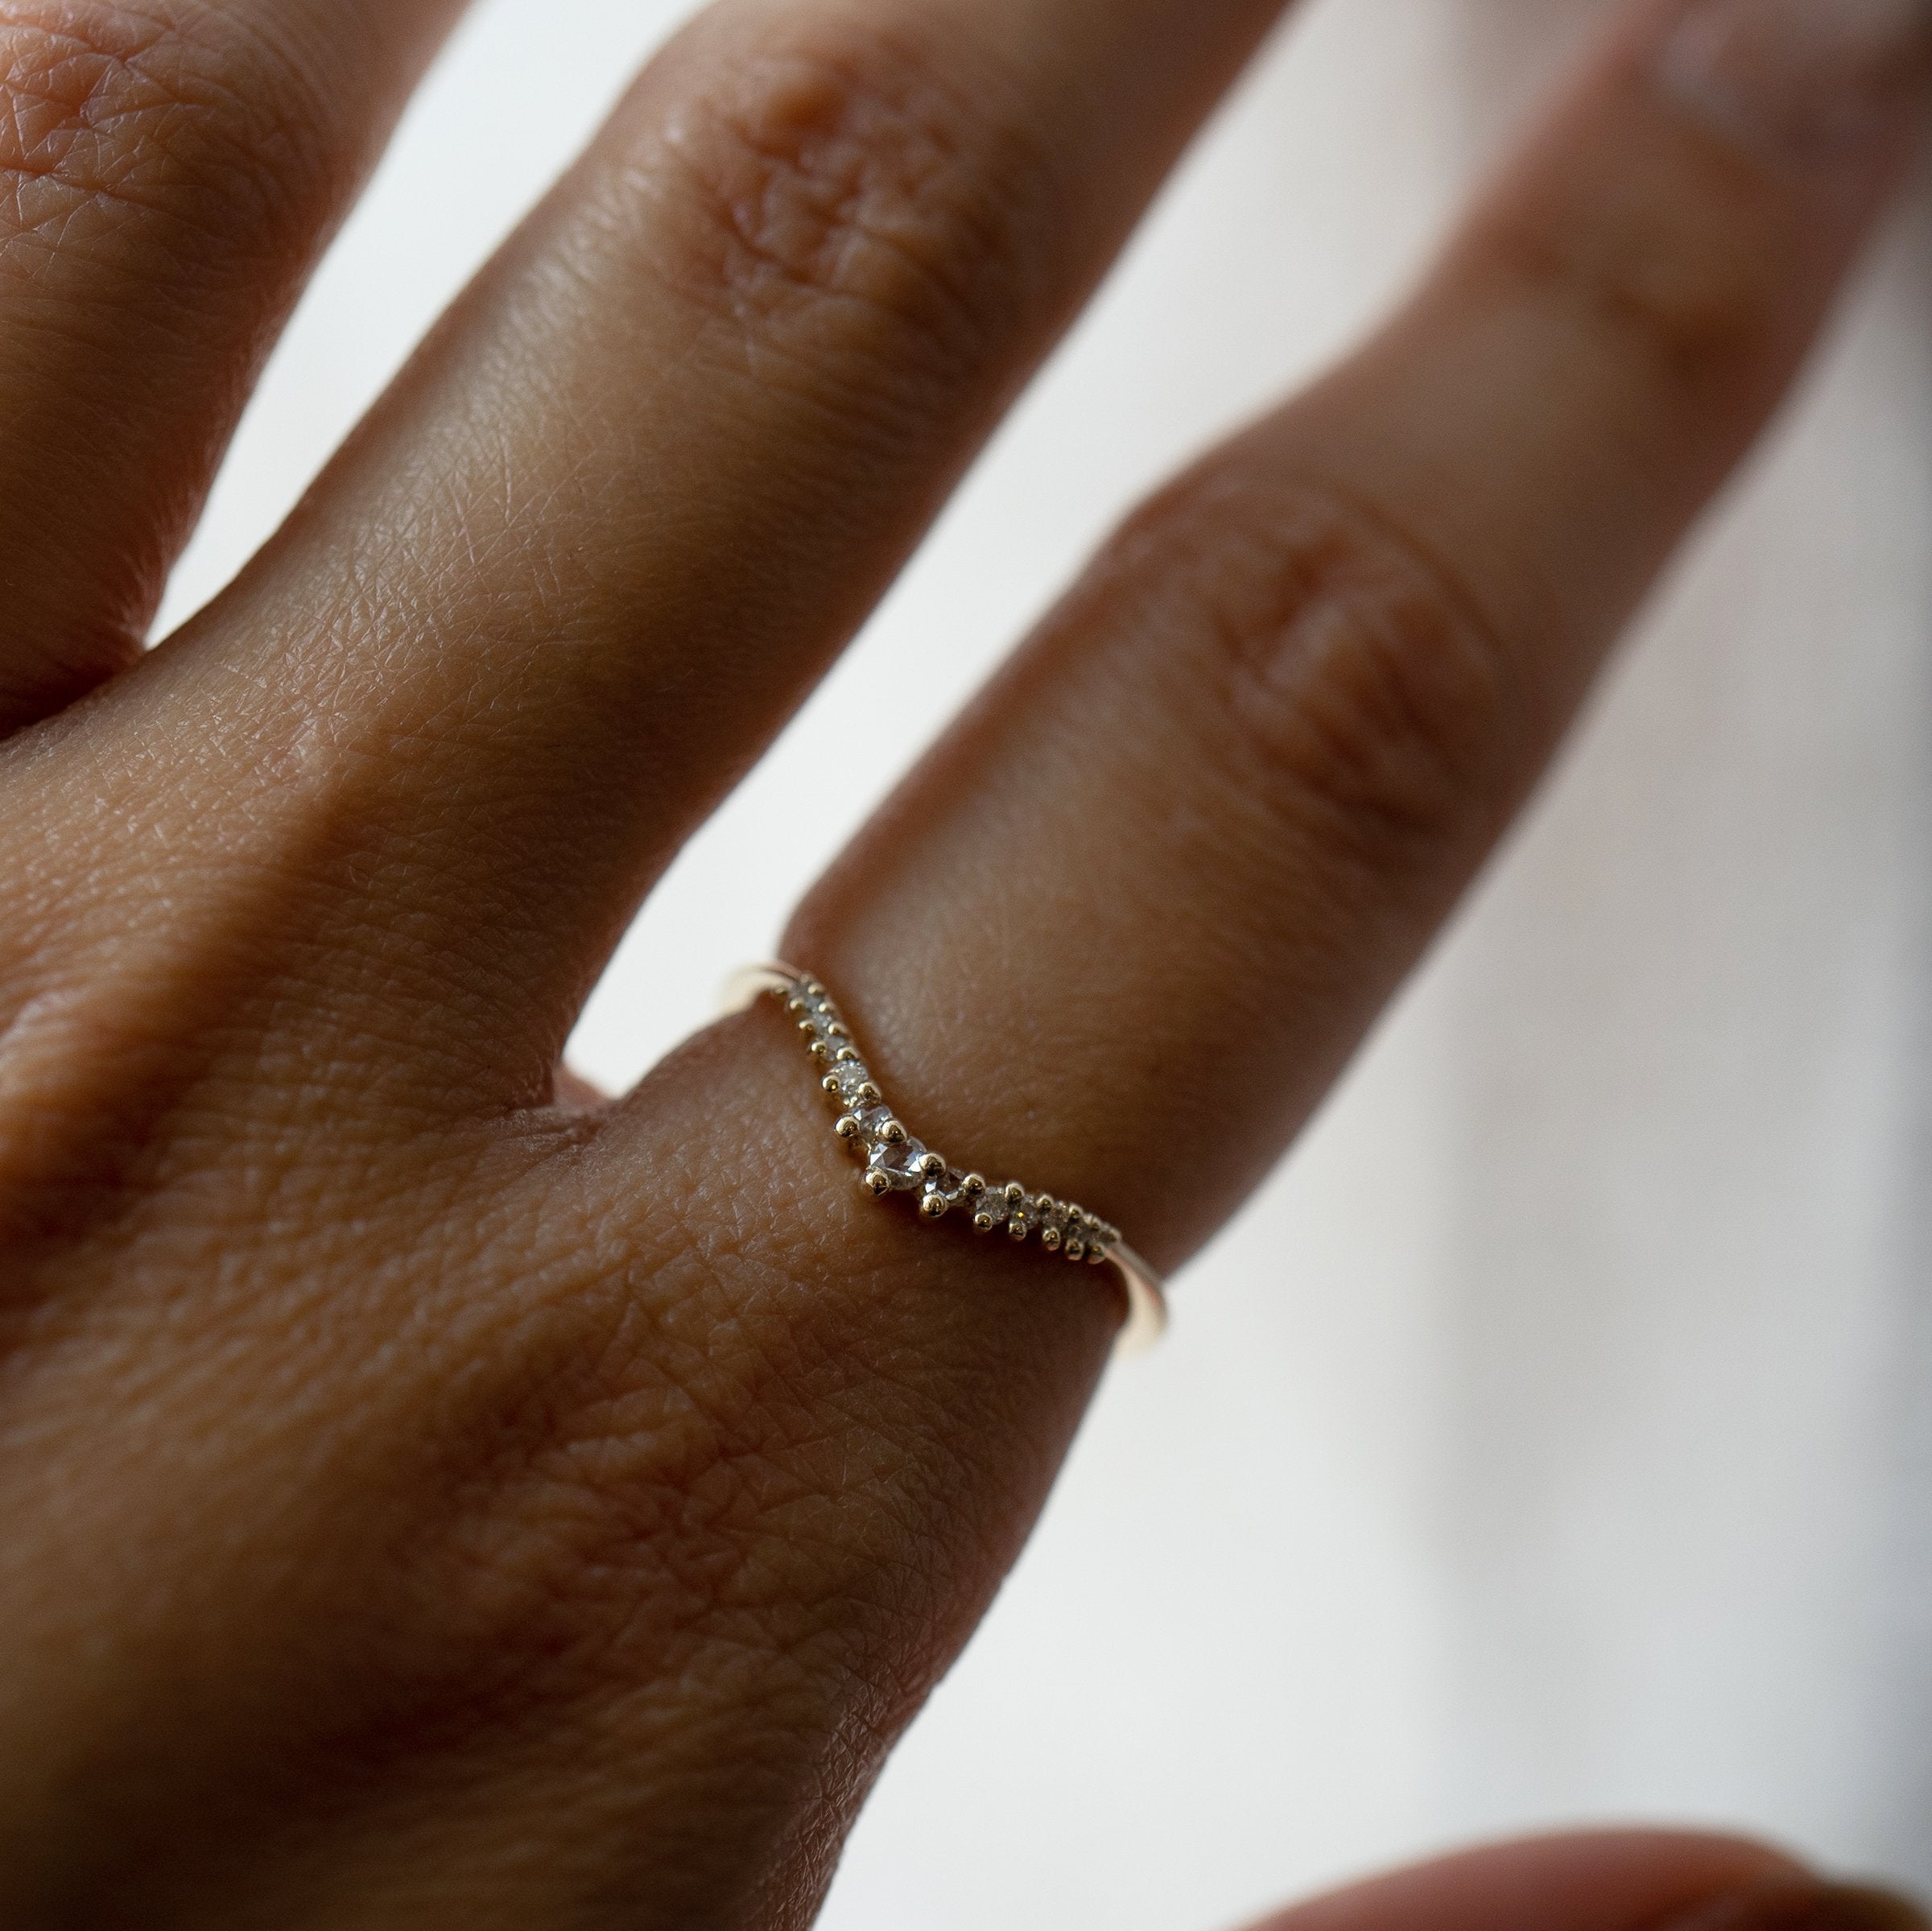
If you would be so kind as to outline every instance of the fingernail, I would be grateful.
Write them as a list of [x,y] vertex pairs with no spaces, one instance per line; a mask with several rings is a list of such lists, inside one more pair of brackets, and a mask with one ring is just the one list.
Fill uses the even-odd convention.
[[1859,1887],[1825,1887],[1801,1883],[1738,1894],[1709,1904],[1683,1919],[1672,1921],[1666,1931],[1932,1931],[1932,1921],[1909,1900],[1885,1890]]
[[1880,142],[1897,133],[1901,118],[1920,106],[1932,69],[1932,0],[1691,0],[1665,42],[1662,74],[1670,90],[1701,118],[1732,138],[1810,159]]

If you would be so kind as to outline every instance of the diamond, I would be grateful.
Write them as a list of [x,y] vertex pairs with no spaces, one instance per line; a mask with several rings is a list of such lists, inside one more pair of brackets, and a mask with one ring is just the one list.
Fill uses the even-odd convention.
[[880,1144],[873,1146],[869,1161],[870,1171],[886,1176],[894,1190],[910,1190],[923,1187],[927,1180],[923,1164],[929,1150],[919,1141],[910,1137],[898,1144]]
[[836,1079],[839,1095],[850,1100],[857,1100],[862,1089],[870,1079],[869,1071],[861,1061],[848,1061],[834,1063],[828,1076]]

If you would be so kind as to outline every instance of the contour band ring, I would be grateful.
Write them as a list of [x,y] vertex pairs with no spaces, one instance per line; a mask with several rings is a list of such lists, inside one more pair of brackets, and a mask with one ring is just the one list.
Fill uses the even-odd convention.
[[1118,1345],[1121,1353],[1142,1352],[1161,1337],[1168,1322],[1166,1290],[1161,1277],[1125,1244],[1119,1230],[1072,1203],[1031,1190],[1018,1181],[993,1184],[980,1174],[960,1169],[914,1138],[888,1106],[840,1013],[821,982],[789,965],[775,962],[748,968],[731,980],[724,1004],[726,1013],[749,1009],[762,996],[782,999],[821,1074],[823,1090],[838,1109],[837,1136],[865,1162],[861,1182],[881,1200],[899,1193],[916,1194],[922,1217],[938,1222],[956,1209],[964,1211],[981,1235],[1003,1231],[1015,1244],[1036,1238],[1045,1249],[1075,1263],[1113,1266],[1125,1288],[1129,1312]]

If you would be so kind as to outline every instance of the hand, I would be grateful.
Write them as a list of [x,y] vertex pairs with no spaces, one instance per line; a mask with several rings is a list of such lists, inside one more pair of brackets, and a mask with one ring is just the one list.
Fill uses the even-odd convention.
[[[1102,1365],[1120,1310],[1106,1278],[875,1204],[853,1186],[797,1042],[773,1004],[711,1030],[614,1105],[558,1082],[572,1017],[642,895],[848,637],[1274,12],[1271,0],[725,0],[661,56],[588,154],[481,277],[277,538],[216,605],[145,658],[138,644],[258,360],[454,0],[6,0],[0,251],[0,518],[10,619],[0,656],[0,1890],[9,1926],[801,1925],[882,1755],[966,1637],[1027,1529]],[[1915,139],[1929,63],[1909,0],[1836,8],[1794,0],[1644,0],[1395,323],[1331,378],[1216,453],[1143,513],[806,902],[785,949],[833,985],[910,1120],[942,1147],[1086,1201],[1162,1265],[1185,1260],[1280,1154],[1531,786],[1615,632],[1784,391]],[[1812,1899],[1790,1867],[1738,1848],[1654,1840],[1518,1852],[1289,1920],[1304,1931],[1414,1922],[1635,1926],[1752,1885]]]

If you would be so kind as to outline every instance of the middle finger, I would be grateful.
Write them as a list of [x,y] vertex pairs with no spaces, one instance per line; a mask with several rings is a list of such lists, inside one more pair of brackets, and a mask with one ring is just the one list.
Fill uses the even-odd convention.
[[[157,655],[105,731],[152,742],[159,707],[169,737],[205,746],[161,808],[191,825],[250,827],[239,865],[260,877],[262,837],[307,852],[325,820],[330,850],[357,853],[353,889],[323,893],[319,952],[391,1000],[420,983],[423,1026],[471,1055],[485,1090],[526,1089],[560,1046],[579,998],[652,877],[776,728],[869,607],[1009,398],[1086,293],[1180,146],[1278,10],[1266,0],[725,0],[660,56],[592,151],[481,279],[276,543],[194,631]],[[234,790],[262,749],[320,739],[328,759],[262,765],[266,807]],[[407,927],[407,972],[366,956]]]

